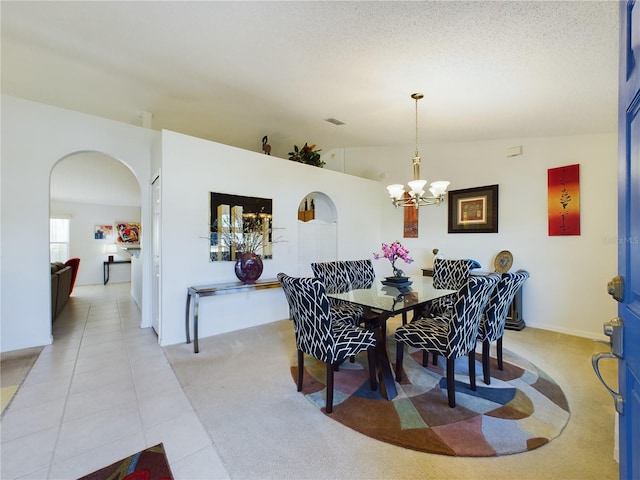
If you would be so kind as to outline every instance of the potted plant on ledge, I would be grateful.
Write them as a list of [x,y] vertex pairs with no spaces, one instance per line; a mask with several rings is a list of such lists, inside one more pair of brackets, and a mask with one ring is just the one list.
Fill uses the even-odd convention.
[[316,149],[315,143],[309,146],[306,142],[302,148],[300,148],[296,145],[294,145],[294,150],[288,153],[290,160],[309,165],[316,166],[322,168],[325,164],[320,157],[320,153],[321,149]]

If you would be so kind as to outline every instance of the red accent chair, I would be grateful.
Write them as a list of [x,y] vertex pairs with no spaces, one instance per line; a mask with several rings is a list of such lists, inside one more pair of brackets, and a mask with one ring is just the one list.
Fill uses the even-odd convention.
[[72,270],[72,274],[69,294],[71,294],[73,290],[80,263],[80,258],[76,257],[67,260],[64,265],[66,266],[70,266]]

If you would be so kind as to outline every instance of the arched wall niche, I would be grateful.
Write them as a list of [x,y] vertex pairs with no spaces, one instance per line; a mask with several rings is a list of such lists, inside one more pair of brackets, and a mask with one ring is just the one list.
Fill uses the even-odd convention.
[[313,191],[304,196],[300,202],[298,210],[298,227],[299,249],[298,259],[300,276],[312,276],[311,263],[337,260],[338,213],[335,204],[331,198],[323,192]]
[[337,222],[337,210],[335,204],[329,196],[322,192],[315,191],[309,193],[301,200],[298,208],[299,216],[299,220],[304,221],[317,220],[330,223],[334,223]]

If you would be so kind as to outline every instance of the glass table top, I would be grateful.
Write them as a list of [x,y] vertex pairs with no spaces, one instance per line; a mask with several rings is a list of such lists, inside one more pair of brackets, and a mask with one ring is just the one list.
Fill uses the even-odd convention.
[[406,311],[425,304],[437,298],[445,296],[456,292],[455,290],[441,289],[437,289],[433,287],[433,277],[413,276],[408,278],[411,284],[408,288],[401,290],[395,287],[383,285],[380,279],[375,280],[370,288],[360,289],[355,289],[342,293],[327,293],[329,297],[388,312],[398,312]]

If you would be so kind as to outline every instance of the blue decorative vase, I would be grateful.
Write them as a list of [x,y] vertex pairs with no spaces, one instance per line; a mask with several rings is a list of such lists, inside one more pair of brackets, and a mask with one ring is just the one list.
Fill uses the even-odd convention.
[[236,260],[235,267],[235,274],[239,280],[245,283],[254,283],[261,276],[263,269],[263,264],[260,256],[254,253],[244,253]]

